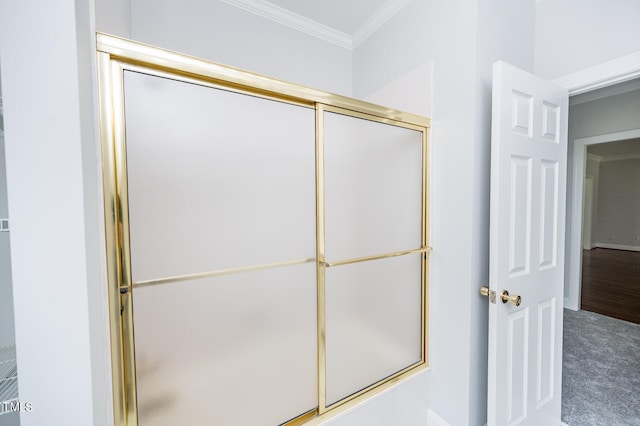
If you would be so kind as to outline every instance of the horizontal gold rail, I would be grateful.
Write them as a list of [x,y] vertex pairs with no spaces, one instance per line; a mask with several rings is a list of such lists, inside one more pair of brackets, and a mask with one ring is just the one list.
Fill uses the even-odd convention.
[[315,408],[314,409],[307,412],[293,419],[282,424],[282,426],[299,426],[307,424],[308,421],[312,419],[318,415],[318,410],[319,409]]
[[342,413],[352,408],[357,404],[382,392],[394,386],[398,383],[403,380],[421,373],[429,368],[425,362],[418,362],[394,374],[343,399],[329,406],[323,415],[318,415],[310,419],[304,426],[316,426],[327,422],[330,418]]
[[332,262],[321,262],[324,267],[331,267],[344,265],[351,264],[368,261],[390,258],[402,256],[412,254],[423,253],[427,253],[431,251],[431,247],[425,247],[423,248],[389,253],[356,258],[349,259]]
[[231,268],[214,271],[178,276],[134,282],[132,285],[133,288],[139,288],[157,285],[181,282],[205,278],[207,278],[246,272],[275,268],[287,266],[291,266],[315,262],[315,258],[279,262],[245,267]]
[[412,373],[414,373],[426,368],[426,366],[423,360],[422,360],[406,367],[401,370],[382,379],[377,382],[370,385],[330,405],[326,408],[329,410],[336,408],[339,406],[370,392],[372,390],[379,388],[386,389],[385,385],[389,386],[398,382],[400,377],[406,376]]
[[158,69],[219,81],[231,86],[249,88],[254,92],[275,95],[279,98],[325,104],[346,109],[352,111],[360,111],[376,116],[413,124],[419,126],[430,127],[431,123],[430,119],[412,113],[404,112],[335,94],[329,93],[235,68],[198,58],[109,35],[97,32],[96,37],[98,51],[109,54],[112,59],[120,59],[124,62],[136,64],[142,64]]

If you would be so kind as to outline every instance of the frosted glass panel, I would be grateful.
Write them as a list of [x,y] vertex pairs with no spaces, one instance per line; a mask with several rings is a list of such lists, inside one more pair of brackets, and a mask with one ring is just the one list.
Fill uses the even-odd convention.
[[315,257],[315,113],[312,109],[134,72],[124,72],[132,271],[133,281]]
[[180,283],[134,289],[134,314],[139,424],[145,426],[201,425],[270,426],[279,424],[317,407],[317,372],[315,264],[309,264],[271,269]]
[[325,253],[328,261],[365,256],[417,248],[421,247],[422,189],[422,133],[417,131],[352,117],[326,112],[324,129],[325,137]]
[[326,269],[326,365],[327,403],[332,404],[421,360],[421,254],[392,258],[353,264]]

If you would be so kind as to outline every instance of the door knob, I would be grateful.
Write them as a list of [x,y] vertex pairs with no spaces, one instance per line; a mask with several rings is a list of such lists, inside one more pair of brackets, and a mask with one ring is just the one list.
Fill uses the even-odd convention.
[[517,295],[509,295],[509,293],[507,290],[503,290],[503,291],[500,297],[503,303],[507,303],[508,302],[515,306],[520,306],[521,302],[521,296]]

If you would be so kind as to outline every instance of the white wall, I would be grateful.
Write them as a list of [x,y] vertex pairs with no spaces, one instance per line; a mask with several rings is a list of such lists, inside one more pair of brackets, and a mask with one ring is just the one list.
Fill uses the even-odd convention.
[[132,0],[94,0],[95,6],[95,27],[97,31],[130,39],[132,38],[132,18],[131,14],[132,8]]
[[219,1],[203,0],[132,0],[132,39],[277,78],[339,94],[350,96],[352,92],[351,81],[351,51],[345,49]]
[[42,0],[27,2],[0,0],[0,56],[4,105],[5,141],[11,241],[20,401],[32,403],[33,411],[21,413],[21,425],[106,425],[111,423],[110,392],[103,294],[106,288],[103,269],[104,255],[101,251],[102,215],[95,123],[95,42],[93,24],[93,3],[88,0]]
[[640,128],[640,90],[633,91],[571,106],[569,117],[569,140],[571,144],[575,139]]
[[547,79],[552,79],[563,76],[633,53],[640,51],[640,26],[637,21],[640,16],[640,3],[636,0],[539,0],[536,10],[535,61],[535,73]]
[[598,205],[599,214],[596,223],[596,243],[601,244],[609,244],[629,248],[636,248],[640,251],[640,158],[614,161],[604,161],[600,162],[599,185],[600,190]]

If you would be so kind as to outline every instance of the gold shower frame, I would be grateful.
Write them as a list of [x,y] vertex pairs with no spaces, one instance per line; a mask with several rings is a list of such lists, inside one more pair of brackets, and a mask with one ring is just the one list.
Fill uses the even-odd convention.
[[[286,425],[315,425],[428,368],[428,306],[429,212],[429,186],[428,163],[430,119],[416,115],[294,84],[163,49],[104,34],[98,33],[97,37],[103,177],[112,373],[114,420],[115,425],[137,426],[136,384],[133,323],[132,294],[133,288],[276,267],[291,264],[315,262],[317,271],[318,407],[286,423]],[[289,262],[233,269],[134,283],[131,278],[128,209],[127,176],[123,79],[125,70],[136,71],[284,102],[311,108],[316,110],[316,258]],[[416,130],[422,132],[422,219],[421,246],[409,250],[359,258],[327,262],[324,251],[324,137],[323,124],[325,111]],[[326,403],[325,368],[326,364],[325,317],[325,269],[336,266],[418,253],[422,254],[422,311],[421,360],[390,376],[328,407]]]

